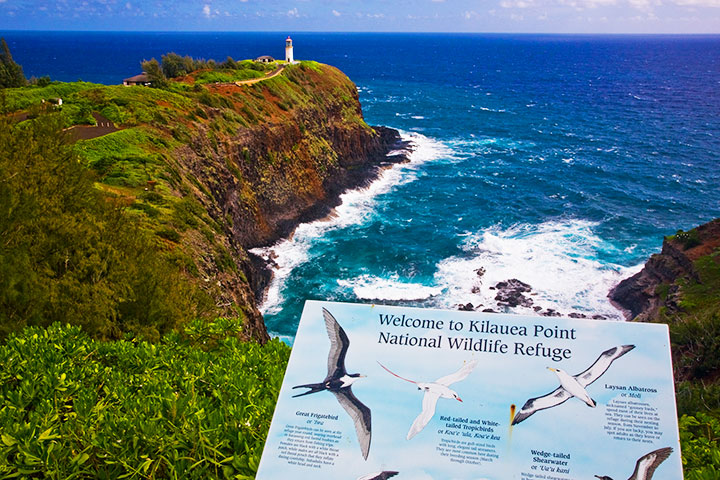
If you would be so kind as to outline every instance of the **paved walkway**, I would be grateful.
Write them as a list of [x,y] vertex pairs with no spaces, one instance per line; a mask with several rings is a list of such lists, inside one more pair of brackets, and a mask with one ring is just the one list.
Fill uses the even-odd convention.
[[120,130],[107,118],[96,112],[91,112],[96,122],[97,126],[82,125],[78,125],[71,127],[67,130],[70,134],[73,141],[84,140],[100,137]]

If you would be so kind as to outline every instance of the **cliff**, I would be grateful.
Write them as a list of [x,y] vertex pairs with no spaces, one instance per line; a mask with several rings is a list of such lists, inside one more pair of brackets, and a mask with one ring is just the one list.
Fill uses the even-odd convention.
[[610,292],[609,299],[626,311],[628,318],[638,321],[665,323],[669,325],[679,414],[694,414],[699,411],[717,411],[720,407],[720,218],[686,232],[680,231],[675,235],[665,238],[661,253],[652,256],[641,272],[623,281]]
[[[105,86],[80,82],[7,90],[7,108],[19,122],[37,115],[40,102],[62,97],[59,113],[76,142],[73,150],[96,175],[96,186],[109,198],[124,205],[147,231],[154,233],[159,250],[211,297],[215,305],[205,310],[206,317],[243,315],[245,335],[265,342],[268,336],[256,301],[268,277],[262,266],[246,252],[250,248],[267,245],[290,233],[298,223],[321,217],[337,204],[341,192],[370,181],[387,162],[404,160],[403,156],[385,156],[400,145],[399,133],[388,128],[368,126],[363,119],[356,86],[337,68],[308,61],[286,66],[279,75],[265,79],[257,69],[269,68],[242,61],[229,70],[201,71],[170,81],[161,88]],[[250,85],[234,80],[248,77],[263,79]]]
[[679,304],[682,294],[681,289],[682,285],[703,283],[697,262],[705,257],[713,254],[720,245],[720,218],[687,232],[680,231],[676,235],[664,238],[661,253],[651,256],[641,271],[631,277],[620,282],[609,294],[610,300],[625,312],[627,318],[639,321],[657,321],[661,315],[677,312],[682,308]]

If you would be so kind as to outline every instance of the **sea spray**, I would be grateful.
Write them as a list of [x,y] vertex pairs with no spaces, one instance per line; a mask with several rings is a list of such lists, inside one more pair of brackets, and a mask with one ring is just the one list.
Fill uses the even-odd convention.
[[[436,277],[437,284],[444,289],[443,301],[445,308],[469,302],[491,308],[506,309],[496,303],[497,290],[492,288],[499,282],[515,278],[532,286],[534,306],[540,306],[568,314],[572,312],[583,312],[602,315],[609,319],[622,320],[620,312],[612,306],[607,298],[607,293],[614,284],[638,270],[641,266],[629,267],[603,263],[596,259],[599,250],[613,248],[594,233],[593,228],[598,224],[582,220],[547,221],[537,225],[523,224],[504,229],[499,226],[494,226],[476,234],[471,234],[462,240],[463,254],[447,258],[439,262]],[[518,306],[509,310],[517,313],[535,313],[534,308]]]
[[[273,277],[259,308],[263,314],[274,314],[280,311],[284,302],[283,289],[287,280],[296,268],[312,259],[311,249],[316,243],[321,242],[324,235],[331,231],[366,222],[372,217],[377,197],[386,193],[395,187],[414,181],[417,177],[417,167],[426,162],[448,156],[449,149],[441,143],[417,133],[409,132],[401,132],[402,141],[410,142],[412,151],[409,156],[409,162],[396,164],[382,171],[377,179],[368,186],[346,192],[340,196],[341,202],[328,217],[315,221],[302,224],[297,227],[290,238],[281,241],[269,247],[252,249],[251,252],[271,262]],[[397,153],[390,151],[390,156]]]

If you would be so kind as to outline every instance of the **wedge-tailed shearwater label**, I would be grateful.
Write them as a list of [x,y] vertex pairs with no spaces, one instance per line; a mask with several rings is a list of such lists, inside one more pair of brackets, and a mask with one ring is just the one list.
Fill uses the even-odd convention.
[[312,301],[305,305],[256,479],[265,480],[280,478],[349,479],[410,478],[414,479],[555,480],[587,479],[674,480],[683,477],[680,452],[668,329],[666,325],[552,317],[545,317]]

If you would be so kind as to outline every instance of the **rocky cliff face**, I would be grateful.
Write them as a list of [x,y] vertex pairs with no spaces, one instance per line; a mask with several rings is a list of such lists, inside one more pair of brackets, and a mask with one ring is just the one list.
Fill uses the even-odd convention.
[[708,223],[688,232],[679,232],[675,235],[664,239],[661,253],[653,255],[647,262],[642,270],[633,276],[620,282],[609,294],[610,300],[624,311],[628,319],[635,319],[639,321],[656,321],[661,309],[670,315],[678,310],[679,290],[678,281],[702,282],[694,263],[699,259],[710,254],[720,246],[720,219]]
[[[219,235],[185,235],[183,240],[193,249],[199,272],[221,307],[230,312],[239,306],[248,320],[247,331],[253,338],[266,339],[267,335],[261,316],[257,309],[257,298],[268,279],[262,265],[246,253],[249,248],[268,245],[291,233],[298,223],[322,217],[339,202],[339,196],[345,189],[357,187],[376,177],[378,170],[391,161],[403,161],[403,156],[386,157],[389,151],[398,148],[401,140],[397,131],[381,127],[370,128],[363,120],[356,87],[345,75],[333,67],[316,65],[311,68],[302,65],[286,69],[283,77],[262,82],[252,87],[219,85],[208,87],[216,94],[245,106],[245,99],[253,100],[255,122],[231,131],[220,131],[210,123],[198,123],[190,141],[173,152],[177,167],[192,185],[191,192],[214,221],[223,227]],[[219,108],[208,112],[208,117],[222,120],[223,110]]]

